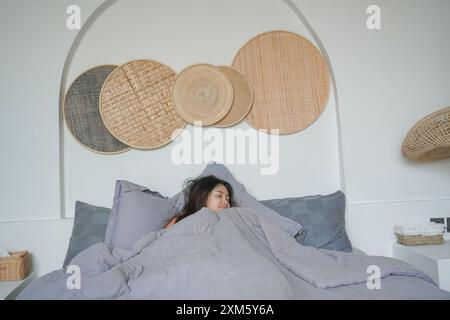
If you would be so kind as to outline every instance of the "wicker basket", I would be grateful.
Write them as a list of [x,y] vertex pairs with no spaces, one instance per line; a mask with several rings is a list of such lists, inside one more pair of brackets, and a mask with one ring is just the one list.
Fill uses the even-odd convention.
[[450,158],[450,107],[447,107],[431,114],[422,119],[411,128],[404,140],[401,150],[404,157],[411,160],[420,161],[430,161]]
[[398,243],[405,245],[411,246],[414,245],[427,245],[442,244],[444,243],[443,234],[435,235],[408,235],[396,234]]
[[26,251],[22,251],[18,252],[10,252],[11,256],[7,257],[0,257],[0,281],[6,281],[21,280],[25,278],[29,275],[30,269],[30,254]]

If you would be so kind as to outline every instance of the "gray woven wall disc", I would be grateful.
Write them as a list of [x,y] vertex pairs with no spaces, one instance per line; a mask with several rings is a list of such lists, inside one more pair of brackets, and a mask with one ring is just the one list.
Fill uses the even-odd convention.
[[116,139],[107,129],[102,120],[99,109],[99,96],[104,82],[111,72],[118,67],[110,64],[93,68],[80,75],[72,84],[66,94],[64,101],[64,117],[70,131],[76,140],[83,146],[92,151],[105,154],[112,154],[124,152],[132,148]]

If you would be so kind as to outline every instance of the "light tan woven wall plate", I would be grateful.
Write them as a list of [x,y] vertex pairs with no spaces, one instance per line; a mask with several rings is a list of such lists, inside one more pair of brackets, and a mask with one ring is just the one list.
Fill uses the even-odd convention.
[[169,143],[180,133],[187,123],[176,113],[171,96],[171,90],[177,74],[170,68],[158,62],[150,60],[135,60],[122,65],[112,72],[103,85],[100,95],[100,113],[106,127],[117,139],[130,146],[137,149],[156,149]]
[[448,107],[431,114],[418,121],[410,130],[406,136],[402,145],[401,151],[404,157],[411,160],[420,161],[427,161],[440,160],[450,158],[450,107]]
[[264,130],[279,129],[279,134],[289,134],[300,131],[312,124],[321,114],[325,108],[329,98],[330,86],[330,77],[328,67],[319,50],[309,41],[303,37],[289,31],[272,31],[258,35],[247,42],[238,52],[233,61],[232,66],[241,72],[249,81],[253,89],[254,95],[253,106],[245,120],[256,129]]
[[177,77],[173,89],[172,94],[175,107],[179,115],[186,121],[192,124],[196,121],[202,121],[203,126],[213,125],[225,117],[230,110],[233,102],[234,96],[232,83],[228,76],[217,67],[207,64],[196,64],[184,69]]
[[247,115],[252,107],[253,101],[253,91],[251,86],[248,80],[237,70],[231,67],[225,66],[219,66],[219,69],[227,74],[231,81],[234,91],[234,99],[230,110],[226,116],[221,120],[213,125],[221,128],[233,126],[238,123],[244,119]]
[[74,80],[67,91],[64,100],[62,108],[63,116],[70,132],[76,141],[89,150],[95,152],[103,154],[115,154],[124,152],[131,149],[129,146],[124,144],[111,135],[105,126],[101,117],[99,109],[99,97],[104,81],[117,66],[113,65],[102,65],[90,69],[83,73]]

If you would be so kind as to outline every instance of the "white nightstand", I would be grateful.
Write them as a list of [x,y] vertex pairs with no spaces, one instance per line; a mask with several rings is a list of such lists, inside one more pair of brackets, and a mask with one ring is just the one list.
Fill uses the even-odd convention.
[[445,241],[445,243],[441,245],[428,245],[406,246],[395,242],[393,246],[393,257],[404,261],[429,275],[439,286],[442,290],[450,291],[450,241]]
[[30,275],[26,278],[22,280],[14,281],[0,281],[0,300],[14,300],[20,293],[34,278],[34,273],[30,273]]

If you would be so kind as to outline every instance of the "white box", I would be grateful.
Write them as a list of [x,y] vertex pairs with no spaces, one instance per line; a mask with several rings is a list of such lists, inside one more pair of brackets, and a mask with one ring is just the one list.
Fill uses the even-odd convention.
[[450,291],[450,241],[445,241],[445,243],[441,245],[427,245],[407,246],[395,242],[393,246],[393,257],[404,261],[429,275],[439,286],[442,290]]

